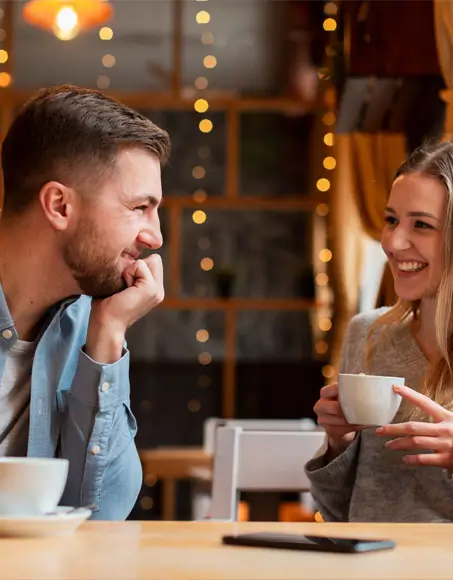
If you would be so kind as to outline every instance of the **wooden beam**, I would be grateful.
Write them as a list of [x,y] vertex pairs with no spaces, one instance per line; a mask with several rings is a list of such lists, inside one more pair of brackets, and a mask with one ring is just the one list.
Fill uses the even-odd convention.
[[173,0],[173,24],[172,28],[173,32],[172,41],[172,64],[171,87],[171,91],[174,98],[177,99],[180,97],[182,86],[182,52],[183,30],[183,0]]
[[182,207],[177,205],[170,206],[169,217],[169,237],[168,235],[169,261],[170,270],[168,295],[175,298],[181,295],[181,253],[180,249],[181,245],[181,217]]
[[210,310],[229,311],[252,310],[275,311],[304,311],[321,308],[331,305],[327,302],[325,303],[309,299],[298,298],[288,299],[230,298],[232,299],[210,298],[179,298],[167,297],[159,307],[164,309],[195,310]]
[[236,110],[229,110],[227,117],[227,161],[226,184],[226,195],[229,200],[239,198],[240,167],[239,158],[240,152],[240,148],[239,144],[240,140],[239,135],[239,112]]
[[210,196],[204,201],[200,203],[196,201],[190,196],[177,196],[167,195],[164,199],[162,207],[166,207],[171,208],[175,206],[188,208],[209,209],[253,210],[296,211],[313,211],[321,200],[316,196],[304,196],[302,195],[293,197],[285,196],[280,198],[250,197],[245,196],[234,198],[223,196]]
[[224,418],[231,418],[235,417],[236,395],[236,367],[237,313],[235,310],[231,309],[225,312],[225,357],[223,367],[222,404],[222,414]]
[[[218,91],[213,94],[206,90],[203,95],[209,102],[210,110],[221,110],[254,111],[258,110],[269,111],[297,112],[301,114],[309,113],[323,106],[321,102],[315,105],[306,105],[299,100],[288,98],[252,98],[244,99],[239,97],[223,96]],[[196,97],[196,92],[192,95],[176,96],[169,92],[141,91],[105,91],[105,94],[134,108],[145,110],[162,109],[193,110],[193,104]],[[0,105],[8,104],[16,106],[20,105],[35,94],[35,90],[16,89],[12,87],[0,91]]]

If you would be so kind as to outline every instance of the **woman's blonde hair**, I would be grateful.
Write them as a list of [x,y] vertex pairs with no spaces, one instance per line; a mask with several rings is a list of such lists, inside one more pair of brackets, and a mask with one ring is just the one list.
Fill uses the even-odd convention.
[[[396,173],[395,178],[405,174],[417,172],[437,178],[445,188],[446,198],[444,229],[443,271],[436,297],[435,324],[437,344],[441,355],[438,361],[430,364],[423,382],[422,392],[432,399],[448,409],[453,410],[453,334],[452,319],[453,297],[453,142],[444,142],[429,145],[418,149],[402,164]],[[367,362],[369,367],[371,362],[372,354],[377,342],[384,338],[383,333],[390,325],[403,322],[412,316],[416,320],[419,314],[420,301],[408,302],[399,298],[395,305],[387,312],[376,320],[370,331],[367,348]],[[415,409],[408,418],[417,418],[421,413]]]

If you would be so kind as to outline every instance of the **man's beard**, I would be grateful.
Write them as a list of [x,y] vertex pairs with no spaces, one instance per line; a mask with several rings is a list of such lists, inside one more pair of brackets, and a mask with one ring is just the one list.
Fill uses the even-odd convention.
[[92,221],[88,220],[82,221],[75,235],[63,249],[63,257],[73,276],[77,282],[83,294],[99,299],[106,298],[118,293],[128,287],[117,265],[107,257],[107,252],[102,252],[104,247],[102,237],[97,231]]

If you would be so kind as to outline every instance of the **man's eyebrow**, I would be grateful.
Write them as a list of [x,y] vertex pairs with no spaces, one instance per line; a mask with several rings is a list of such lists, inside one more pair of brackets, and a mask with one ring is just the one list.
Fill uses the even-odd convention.
[[145,195],[139,195],[133,198],[133,202],[137,204],[143,203],[146,202],[150,204],[150,205],[154,207],[158,207],[162,204],[163,198],[159,199],[153,195],[147,194],[143,194]]

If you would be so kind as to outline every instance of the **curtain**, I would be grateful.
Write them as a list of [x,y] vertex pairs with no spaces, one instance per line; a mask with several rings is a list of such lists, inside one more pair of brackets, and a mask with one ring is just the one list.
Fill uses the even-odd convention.
[[447,89],[441,92],[441,97],[446,103],[446,109],[444,129],[444,139],[453,139],[453,0],[434,0],[434,15],[436,42],[440,66]]
[[[335,310],[331,357],[333,367],[337,370],[344,333],[349,320],[358,311],[359,290],[365,235],[379,241],[384,223],[384,210],[395,172],[406,156],[406,143],[404,134],[394,133],[354,133],[337,134],[335,138],[335,153],[337,161],[337,168],[331,191],[331,216],[333,260],[332,265],[332,285],[335,297]],[[379,301],[388,305],[393,304],[395,300],[392,281],[388,269],[384,273],[379,295]]]

